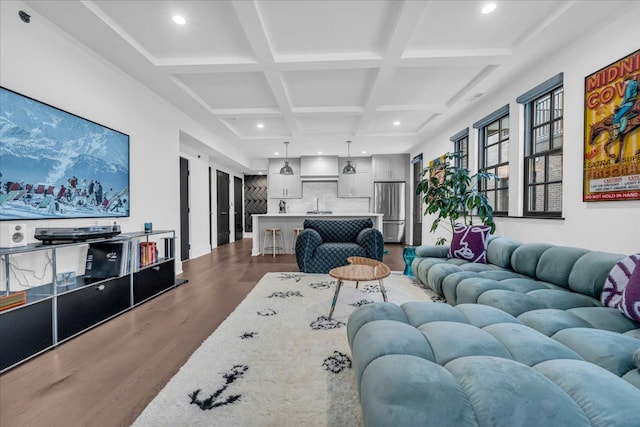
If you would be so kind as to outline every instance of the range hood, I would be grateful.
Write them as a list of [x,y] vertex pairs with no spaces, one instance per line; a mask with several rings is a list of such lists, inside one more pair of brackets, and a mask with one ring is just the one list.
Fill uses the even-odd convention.
[[338,156],[301,156],[301,181],[337,181],[339,172],[338,163]]

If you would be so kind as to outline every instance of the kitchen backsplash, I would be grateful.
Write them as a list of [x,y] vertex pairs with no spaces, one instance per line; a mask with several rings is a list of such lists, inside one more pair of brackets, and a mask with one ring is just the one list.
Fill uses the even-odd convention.
[[[282,199],[287,203],[287,213],[302,213],[317,209],[325,211],[331,211],[335,213],[366,213],[370,212],[370,198],[337,198],[337,181],[307,181],[302,183],[302,199]],[[268,213],[278,213],[280,199],[268,199]],[[318,206],[315,205],[318,200]]]

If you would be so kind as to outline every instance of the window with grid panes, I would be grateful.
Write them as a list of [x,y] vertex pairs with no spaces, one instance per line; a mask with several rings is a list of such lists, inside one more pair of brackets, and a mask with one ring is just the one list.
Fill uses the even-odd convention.
[[454,142],[455,152],[459,154],[459,156],[455,158],[455,166],[459,168],[463,168],[467,169],[469,168],[468,161],[468,142],[469,140],[468,135],[459,139]]
[[479,159],[479,172],[486,172],[495,174],[499,179],[484,180],[480,180],[480,191],[484,192],[494,210],[494,215],[508,215],[509,164],[509,117],[508,113],[479,128],[480,130]]
[[452,136],[450,139],[454,144],[454,152],[458,154],[458,156],[454,158],[454,166],[458,168],[464,168],[469,169],[468,152],[469,138],[468,139],[469,132],[469,128],[466,128]]
[[520,97],[516,100],[525,105],[525,123],[524,194],[524,216],[534,216],[560,217],[562,213],[563,182],[562,184],[563,167],[563,77],[560,73]]

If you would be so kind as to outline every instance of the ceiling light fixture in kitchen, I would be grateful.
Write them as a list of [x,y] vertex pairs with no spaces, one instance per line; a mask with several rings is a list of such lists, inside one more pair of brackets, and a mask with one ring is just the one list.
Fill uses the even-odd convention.
[[289,142],[286,141],[284,142],[285,146],[285,157],[284,166],[280,169],[279,173],[282,175],[293,175],[293,170],[289,164],[288,157],[288,146]]
[[352,164],[351,158],[350,155],[350,147],[351,141],[346,141],[348,145],[348,156],[347,163],[343,169],[342,172],[344,174],[354,174],[356,173],[356,169]]

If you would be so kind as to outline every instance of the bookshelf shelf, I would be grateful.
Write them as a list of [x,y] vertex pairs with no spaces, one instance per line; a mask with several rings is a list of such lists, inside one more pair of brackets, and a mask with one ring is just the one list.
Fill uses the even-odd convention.
[[[79,242],[46,245],[39,243],[8,249],[0,249],[0,261],[4,270],[0,296],[6,297],[7,305],[15,300],[17,296],[25,294],[24,303],[11,307],[0,308],[0,341],[11,344],[0,346],[0,373],[5,371],[86,331],[176,286],[175,273],[175,232],[171,230],[158,230],[151,232],[124,233],[112,238],[102,238]],[[75,276],[68,282],[61,282],[57,271],[58,258],[66,251],[86,250],[89,255],[94,248],[115,248],[119,255],[116,260],[117,266],[97,274],[94,267],[105,267],[94,264],[101,263],[94,256],[91,270],[87,256],[87,268],[84,274]],[[15,269],[11,258],[41,251],[52,269],[49,282],[26,286],[11,285],[12,273]],[[141,265],[140,247],[153,247],[153,260],[146,265]],[[115,259],[115,255],[110,254],[106,258]]]

